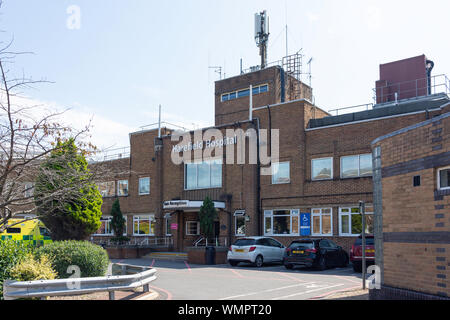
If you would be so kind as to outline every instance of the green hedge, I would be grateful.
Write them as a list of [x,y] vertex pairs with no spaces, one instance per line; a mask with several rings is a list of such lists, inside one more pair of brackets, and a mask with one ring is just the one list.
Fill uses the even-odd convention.
[[23,260],[25,259],[25,257],[33,252],[33,248],[30,244],[21,242],[17,242],[10,240],[2,240],[0,243],[0,300],[4,299],[3,298],[3,284],[4,280],[12,278],[10,273],[12,268]]
[[74,265],[79,267],[81,272],[81,277],[90,277],[105,276],[107,272],[109,264],[109,258],[106,251],[101,247],[86,241],[60,241],[51,243],[37,249],[36,254],[38,258],[43,254],[47,255],[52,261],[52,267],[58,274],[58,278],[68,278],[72,275],[67,273],[68,266]]

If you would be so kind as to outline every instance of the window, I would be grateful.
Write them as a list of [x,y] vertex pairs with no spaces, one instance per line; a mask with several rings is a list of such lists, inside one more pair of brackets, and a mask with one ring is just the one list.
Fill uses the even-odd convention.
[[[359,213],[359,207],[354,207],[350,208],[339,208],[339,236],[359,236],[362,232],[362,217]],[[366,233],[373,234],[373,224],[374,220],[373,211],[373,207],[369,206],[366,206]]]
[[245,216],[236,216],[235,219],[235,235],[238,236],[244,236],[245,234]]
[[118,182],[118,196],[128,196],[128,180],[121,180],[119,181]]
[[200,235],[200,222],[194,221],[187,221],[186,224],[186,235]]
[[111,182],[102,182],[97,184],[98,186],[98,188],[103,198],[104,197],[114,197],[115,195],[115,182],[113,181],[109,181]]
[[312,180],[325,180],[332,179],[333,177],[333,158],[325,158],[321,159],[313,159],[312,162]]
[[312,234],[320,236],[333,236],[332,227],[332,208],[313,208],[312,211]]
[[112,217],[101,217],[100,222],[101,222],[101,226],[99,230],[96,233],[96,235],[113,235],[113,231],[111,227],[111,223]]
[[[244,89],[236,91],[230,93],[226,93],[221,95],[221,101],[223,102],[233,100],[239,98],[246,97],[250,95],[250,89],[248,88],[249,89]],[[269,88],[267,84],[264,85],[256,86],[252,88],[252,94],[255,95],[262,93],[268,92]]]
[[149,195],[150,193],[150,178],[148,177],[144,177],[146,178],[140,178],[139,181],[139,195]]
[[272,166],[272,184],[282,184],[289,183],[290,181],[290,162],[283,162],[279,163],[274,163]]
[[166,236],[172,236],[171,224],[170,219],[171,218],[165,218],[165,230]]
[[222,185],[222,160],[218,159],[199,163],[185,163],[185,189],[188,190],[202,189],[215,188],[220,188]]
[[24,185],[24,197],[27,198],[32,197],[34,194],[34,183],[28,182],[27,181]]
[[341,157],[341,178],[351,178],[368,176],[372,175],[372,154],[363,154],[365,155],[360,155]]
[[142,216],[133,216],[133,235],[154,235],[155,233],[155,216],[153,215],[144,215]]
[[450,167],[446,167],[448,168],[439,169],[438,172],[438,189],[441,190],[446,190],[450,189]]
[[264,229],[266,235],[299,235],[299,209],[293,209],[291,210],[266,210],[264,213]]

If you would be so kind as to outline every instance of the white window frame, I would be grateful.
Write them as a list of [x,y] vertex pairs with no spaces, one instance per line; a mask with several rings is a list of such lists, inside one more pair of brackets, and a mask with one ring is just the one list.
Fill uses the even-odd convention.
[[[245,237],[246,233],[246,229],[247,227],[246,223],[246,219],[245,215],[235,215],[235,236],[241,237]],[[238,231],[237,226],[237,219],[243,219],[244,223],[244,232],[243,234],[236,232]]]
[[[314,236],[329,237],[333,237],[334,233],[333,228],[333,208],[329,207],[325,207],[327,208],[312,208],[311,211],[311,235]],[[331,234],[323,234],[322,230],[322,226],[323,216],[330,216],[330,222]],[[314,217],[317,217],[315,216],[320,216],[320,233],[315,232],[314,227]],[[326,210],[329,209],[331,213],[323,213],[323,210]],[[320,210],[320,213],[315,213],[314,211],[316,210]]]
[[170,224],[171,219],[169,218],[164,218],[165,222],[165,235],[168,236],[173,236],[173,234],[171,233],[169,233],[169,231],[172,232],[171,227],[171,222]]
[[[238,93],[242,91],[245,91],[250,89],[250,87],[246,88],[233,91],[221,94],[221,102],[225,102],[234,100],[246,97],[248,96],[240,97],[239,98]],[[258,89],[258,93],[252,94],[253,96],[256,95],[261,94],[260,89],[262,87],[267,86],[267,91],[261,93],[268,93],[270,88],[269,83],[264,83],[266,84],[263,84],[252,87],[252,90]],[[223,100],[223,98],[225,95],[229,95],[231,94],[236,94],[236,97],[232,99]]]
[[[342,232],[342,216],[348,215],[349,217],[349,230],[351,233],[352,225],[352,221],[351,216],[354,215],[359,215],[359,211],[358,213],[352,213],[351,210],[356,208],[360,209],[359,208],[358,206],[354,206],[352,207],[340,207],[339,210],[339,236],[352,237],[357,237],[361,235],[359,232],[359,234],[345,233]],[[365,216],[369,215],[373,216],[374,215],[373,208],[372,206],[366,206],[366,211]],[[372,212],[367,212],[367,208],[372,208]],[[343,212],[341,211],[346,209],[350,210],[348,211],[350,212]]]
[[[110,232],[108,233],[103,233],[105,234],[97,233],[93,234],[93,236],[113,236],[114,234],[113,229],[112,231],[111,225],[109,226]],[[102,215],[101,220],[108,220],[109,224],[111,224],[112,216],[103,216]]]
[[[272,183],[273,185],[288,184],[291,182],[290,177],[290,161],[286,161],[282,162],[274,163],[272,166]],[[288,176],[287,181],[278,182],[274,181],[275,176],[274,171],[277,165],[279,169],[279,166],[283,164],[288,164]]]
[[[129,182],[128,180],[118,180],[117,185],[117,196],[120,197],[125,197],[129,195]],[[127,193],[122,195],[121,193],[120,195],[120,187],[121,183],[125,182],[126,181],[127,187]]]
[[[139,215],[133,215],[133,223],[132,221],[133,227],[133,236],[138,237],[143,236],[141,237],[155,236],[155,234],[150,232],[152,232],[152,226],[151,228],[152,223],[156,223],[155,216],[155,214],[141,214]],[[150,234],[140,234],[136,233],[135,227],[135,223],[137,219],[138,224],[138,228],[137,228],[139,231],[140,221],[143,220],[149,220],[149,230]]]
[[[361,175],[361,156],[371,156],[372,159],[372,154],[360,154],[356,155],[342,156],[340,159],[340,178],[343,179],[352,179],[364,177],[372,177],[373,175],[373,173],[364,175]],[[351,157],[356,158],[357,156],[358,160],[358,172],[357,176],[351,177],[344,177],[343,174],[343,160],[347,158],[353,158]],[[373,170],[373,165],[372,168]]]
[[[200,235],[200,222],[198,221],[186,221],[185,235],[188,236],[196,236]],[[197,225],[197,233],[195,234],[191,234],[187,232],[189,232],[189,228],[188,225],[192,223],[196,223]]]
[[[270,210],[264,210],[264,235],[267,236],[286,237],[299,236],[300,234],[300,210],[298,209],[272,209]],[[273,212],[276,211],[290,211],[290,233],[288,234],[275,234],[273,233],[274,221],[274,217]],[[298,229],[296,233],[292,231],[293,225],[293,217],[297,217],[298,223],[297,227]],[[266,218],[270,217],[271,229],[271,233],[267,233]],[[275,215],[275,217],[281,217],[276,215]],[[283,216],[288,216],[286,215],[280,215]]]
[[100,186],[102,185],[106,186],[108,184],[113,184],[113,194],[111,195],[103,195],[102,193],[102,198],[108,198],[115,197],[116,195],[116,182],[114,181],[103,181],[105,182],[101,182],[97,183],[97,187],[98,187],[100,193],[101,193]]
[[[333,180],[334,174],[334,158],[332,157],[326,157],[322,158],[319,158],[311,159],[311,180],[314,181],[326,181]],[[317,179],[316,180],[313,176],[313,165],[314,161],[323,160],[327,160],[325,159],[330,160],[331,158],[331,178]]]
[[[221,189],[223,186],[223,162],[222,158],[217,158],[219,159],[212,159],[201,161],[185,162],[184,167],[184,190],[187,191],[198,190],[217,189]],[[198,165],[203,163],[209,163],[210,167],[209,170],[210,186],[208,187],[198,187]],[[221,169],[221,181],[220,186],[212,186],[211,179],[212,175],[211,174],[211,163],[215,162],[216,161],[220,161]],[[187,185],[187,165],[189,164],[196,165],[196,183],[197,187],[193,188],[188,188]]]
[[[140,196],[145,195],[150,195],[151,189],[151,178],[149,177],[141,177],[143,178],[139,178],[138,187],[138,193]],[[148,179],[149,189],[148,193],[141,193],[141,181],[145,179]]]
[[437,184],[438,190],[450,190],[450,186],[448,187],[441,187],[440,182],[440,172],[444,170],[450,170],[450,166],[446,167],[440,168],[437,170]]

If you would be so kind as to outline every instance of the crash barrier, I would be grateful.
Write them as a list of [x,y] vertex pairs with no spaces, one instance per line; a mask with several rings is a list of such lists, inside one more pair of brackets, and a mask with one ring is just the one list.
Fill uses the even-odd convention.
[[109,292],[109,300],[115,300],[115,291],[122,291],[131,290],[136,288],[143,287],[144,292],[149,292],[149,283],[153,281],[157,278],[156,273],[157,270],[150,267],[143,267],[124,264],[113,264],[110,270],[111,275],[103,277],[81,278],[75,278],[51,280],[25,281],[22,282],[7,280],[3,283],[3,296],[5,300],[12,300],[26,298],[42,298],[60,296],[70,296],[94,293],[99,292]]

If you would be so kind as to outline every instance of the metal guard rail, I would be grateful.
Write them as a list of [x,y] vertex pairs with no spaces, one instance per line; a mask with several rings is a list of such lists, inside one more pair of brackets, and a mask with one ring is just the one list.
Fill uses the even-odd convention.
[[143,287],[144,292],[149,292],[149,283],[156,279],[156,269],[148,267],[141,267],[122,264],[113,264],[112,268],[121,269],[122,275],[100,277],[82,278],[75,278],[51,280],[26,281],[22,282],[6,280],[3,285],[3,296],[5,300],[12,300],[24,298],[41,298],[59,296],[69,296],[87,294],[99,292],[109,292],[109,300],[115,300],[115,291],[123,291]]

